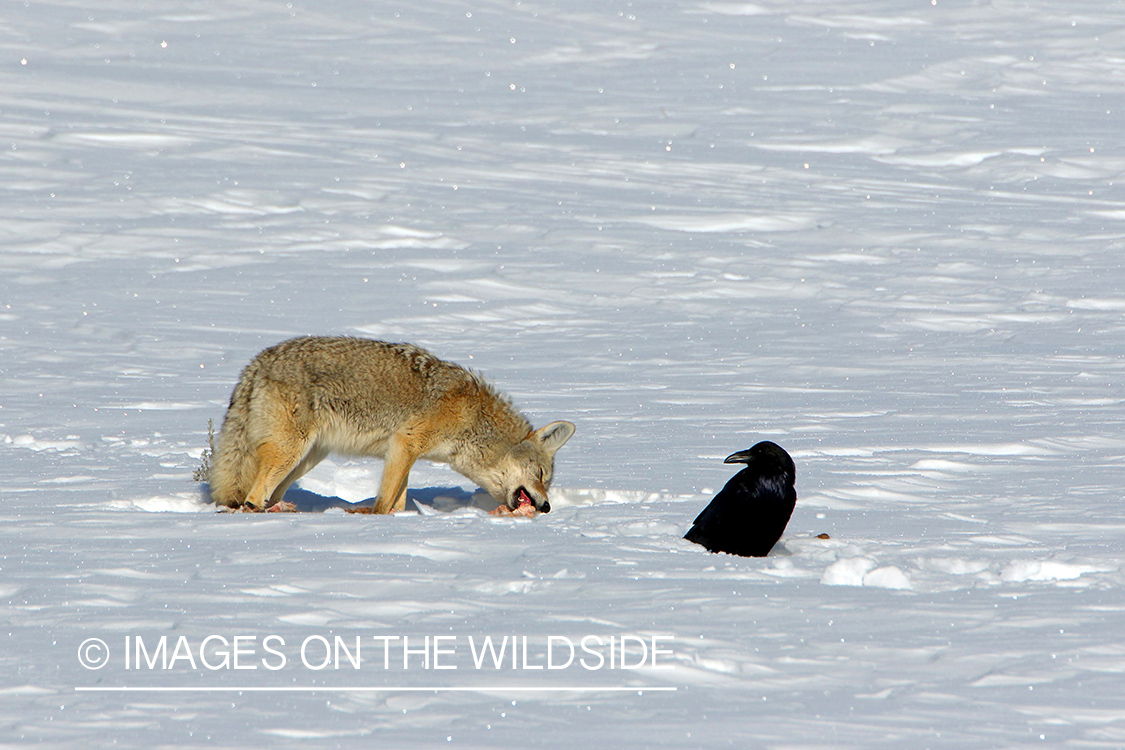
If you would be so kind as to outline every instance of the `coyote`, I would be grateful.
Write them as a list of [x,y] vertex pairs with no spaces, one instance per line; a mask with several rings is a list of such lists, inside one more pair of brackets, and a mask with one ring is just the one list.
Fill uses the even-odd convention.
[[210,491],[216,505],[262,511],[280,502],[289,486],[332,452],[383,458],[385,462],[378,495],[370,512],[382,514],[404,509],[409,471],[418,458],[445,463],[486,490],[503,508],[526,515],[550,510],[547,493],[553,476],[553,455],[575,432],[574,424],[560,420],[535,430],[507,399],[475,373],[412,345],[346,337],[301,337],[280,343],[259,353],[241,373],[224,420],[211,474]]

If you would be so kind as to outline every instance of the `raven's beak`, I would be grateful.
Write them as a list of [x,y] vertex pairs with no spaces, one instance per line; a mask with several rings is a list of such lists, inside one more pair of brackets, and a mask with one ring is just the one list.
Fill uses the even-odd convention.
[[753,459],[751,452],[752,448],[746,450],[740,451],[730,455],[724,461],[725,464],[741,463],[745,463],[749,464]]

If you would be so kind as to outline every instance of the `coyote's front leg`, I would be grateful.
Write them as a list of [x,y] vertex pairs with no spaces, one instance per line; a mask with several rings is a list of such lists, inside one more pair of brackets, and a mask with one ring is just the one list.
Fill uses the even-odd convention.
[[379,493],[374,503],[373,512],[377,514],[385,514],[405,509],[409,472],[420,453],[408,438],[396,434],[391,440],[385,460]]

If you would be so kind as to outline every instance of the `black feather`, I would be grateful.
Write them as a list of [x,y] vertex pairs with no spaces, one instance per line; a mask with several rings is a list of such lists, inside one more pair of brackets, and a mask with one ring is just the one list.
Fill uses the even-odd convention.
[[762,441],[748,450],[733,454],[726,459],[725,463],[747,463],[746,467],[732,478],[699,515],[684,538],[701,545],[712,552],[723,552],[744,556],[766,556],[780,538],[793,512],[797,498],[795,490],[795,465],[788,453],[774,442]]

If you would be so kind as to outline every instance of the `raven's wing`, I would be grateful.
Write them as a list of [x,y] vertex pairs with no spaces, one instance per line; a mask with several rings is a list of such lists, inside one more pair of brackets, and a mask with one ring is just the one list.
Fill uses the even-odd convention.
[[740,472],[728,482],[694,520],[693,525],[707,524],[717,522],[739,504],[745,502],[748,498],[739,496],[745,494],[743,484],[736,480],[745,472]]
[[762,473],[760,468],[749,466],[733,477],[696,518],[685,538],[712,550],[747,556],[765,556],[781,536],[794,508],[796,497],[791,475],[783,471]]

